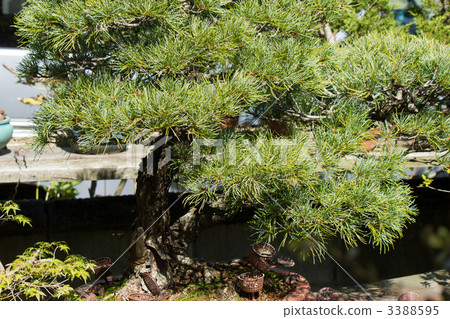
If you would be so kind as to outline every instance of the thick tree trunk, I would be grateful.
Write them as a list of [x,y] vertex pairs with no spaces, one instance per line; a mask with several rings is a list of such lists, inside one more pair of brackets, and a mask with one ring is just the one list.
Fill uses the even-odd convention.
[[[204,262],[195,261],[188,256],[188,246],[198,235],[201,231],[225,219],[225,213],[222,209],[204,208],[200,213],[196,208],[192,208],[176,220],[171,220],[171,216],[180,214],[171,214],[168,190],[171,181],[167,165],[159,168],[164,157],[164,148],[153,153],[154,165],[153,170],[145,169],[138,174],[136,195],[138,212],[137,226],[131,240],[135,243],[129,252],[128,258],[133,272],[130,282],[134,290],[146,289],[140,277],[142,273],[149,273],[156,281],[160,289],[171,288],[178,285],[200,280],[207,281],[219,274]],[[144,161],[144,168],[151,164]],[[155,174],[147,174],[152,170]]]

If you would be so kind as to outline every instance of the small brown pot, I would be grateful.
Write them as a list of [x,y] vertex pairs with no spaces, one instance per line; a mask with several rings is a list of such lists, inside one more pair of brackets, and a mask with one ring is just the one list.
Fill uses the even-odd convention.
[[375,140],[365,140],[362,142],[362,146],[365,152],[369,152],[373,150],[377,145],[378,142]]
[[273,134],[277,136],[287,136],[289,132],[289,128],[286,122],[281,120],[272,120],[268,122],[268,125],[269,129],[272,133]]
[[140,275],[144,282],[147,287],[153,295],[157,296],[160,294],[160,290],[158,285],[153,277],[148,273],[141,273],[141,275]]
[[365,152],[369,152],[373,150],[377,146],[378,142],[378,138],[381,137],[381,131],[379,127],[375,127],[368,130],[365,135],[366,135],[368,139],[363,141],[362,143],[362,147]]
[[258,243],[252,247],[254,252],[268,262],[270,262],[276,251],[274,247],[272,245],[265,243]]
[[265,273],[266,272],[269,270],[269,264],[266,260],[255,253],[253,252],[252,252],[248,254],[247,255],[245,259],[256,269],[260,271]]
[[221,117],[221,122],[220,127],[221,129],[234,128],[238,126],[239,118],[240,117],[223,117],[222,119]]
[[246,272],[238,276],[239,284],[239,286],[243,292],[248,293],[252,293],[250,294],[256,293],[262,290],[264,281],[264,275],[262,272],[261,274],[257,273]]

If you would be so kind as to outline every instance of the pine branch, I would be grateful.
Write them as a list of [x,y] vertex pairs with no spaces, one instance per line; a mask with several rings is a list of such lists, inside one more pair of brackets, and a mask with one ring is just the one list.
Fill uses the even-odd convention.
[[419,186],[417,187],[423,188],[427,188],[437,191],[445,193],[450,193],[450,190],[446,190],[433,187],[429,185],[427,186]]

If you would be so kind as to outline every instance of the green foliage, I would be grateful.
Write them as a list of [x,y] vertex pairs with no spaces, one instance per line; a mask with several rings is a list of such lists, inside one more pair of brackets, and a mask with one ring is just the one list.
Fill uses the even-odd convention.
[[367,36],[355,41],[351,45],[344,46],[340,54],[343,54],[338,67],[341,72],[336,72],[333,81],[333,87],[336,93],[358,97],[370,105],[378,118],[382,119],[398,110],[405,110],[411,112],[416,112],[426,107],[432,107],[439,111],[443,100],[448,99],[450,86],[449,78],[450,66],[449,60],[450,52],[450,47],[433,40],[408,35],[371,33]]
[[348,6],[336,19],[332,20],[330,25],[333,31],[345,31],[351,39],[363,36],[370,32],[377,31],[383,31],[392,30],[398,25],[394,19],[394,14],[389,0],[379,0],[377,1],[367,0],[361,1],[350,1]]
[[73,199],[77,196],[78,192],[76,188],[73,187],[81,183],[81,181],[77,181],[75,182],[50,182],[50,183],[49,187],[45,188],[46,192],[46,200],[55,199]]
[[27,225],[31,226],[31,219],[23,215],[16,213],[21,210],[20,209],[18,205],[12,201],[8,201],[4,203],[0,203],[0,223],[3,223],[7,221],[11,221],[16,222],[22,225],[23,226]]
[[0,300],[44,300],[53,299],[74,298],[74,290],[66,283],[77,278],[86,281],[90,276],[89,270],[93,269],[94,265],[85,258],[80,256],[73,255],[69,255],[63,260],[56,258],[60,251],[68,255],[69,247],[63,242],[55,242],[51,243],[43,242],[38,242],[34,246],[27,249],[2,271],[0,271]]
[[409,138],[413,138],[416,145],[414,149],[419,150],[427,147],[436,150],[446,150],[449,146],[449,142],[448,138],[450,134],[450,118],[445,114],[441,112],[436,112],[426,108],[423,112],[423,116],[417,116],[410,114],[396,114],[392,117],[394,126],[392,133],[396,136],[405,136]]
[[266,193],[303,183],[307,183],[318,177],[315,173],[316,165],[309,155],[304,147],[306,140],[306,135],[302,134],[297,136],[295,140],[276,140],[266,135],[261,134],[251,141],[237,135],[228,136],[223,142],[224,146],[220,156],[216,159],[209,157],[206,165],[194,166],[189,165],[186,169],[187,171],[180,173],[186,178],[185,183],[192,193],[186,200],[196,204],[202,204],[204,200],[218,197],[217,189],[224,189],[220,192],[227,199],[241,204],[248,203],[255,205],[264,202]]
[[418,32],[428,37],[436,39],[448,45],[450,37],[450,14],[448,0],[422,0],[423,4],[421,7],[415,8],[412,11],[418,30]]
[[[95,264],[84,257],[76,255],[68,255],[69,248],[65,242],[38,242],[32,247],[28,248],[11,263],[4,268],[0,261],[0,300],[44,300],[67,299],[77,299],[77,294],[67,283],[76,279],[81,279],[86,282],[90,276]],[[9,201],[0,205],[0,222],[13,221],[18,222],[23,225],[27,224],[31,226],[31,219],[15,213],[19,210],[18,204]],[[58,259],[62,252],[67,255],[64,260]]]
[[[363,146],[365,140],[374,138],[369,129],[379,129],[384,138],[409,137],[424,141],[434,150],[449,150],[448,116],[450,59],[450,48],[440,41],[406,34],[403,29],[394,29],[395,23],[388,1],[306,0],[244,0],[240,1],[206,0],[184,1],[78,0],[67,2],[56,0],[30,0],[17,19],[18,35],[31,54],[22,61],[19,71],[22,81],[30,83],[42,81],[50,84],[51,94],[35,115],[36,145],[41,146],[55,138],[70,138],[85,149],[107,141],[138,142],[143,132],[161,132],[175,137],[177,157],[171,165],[174,175],[191,191],[186,202],[200,207],[208,202],[222,201],[231,213],[237,213],[243,205],[252,205],[258,213],[253,223],[256,239],[269,241],[279,236],[283,242],[299,240],[320,257],[324,254],[326,242],[333,237],[340,237],[350,246],[367,242],[385,251],[393,244],[416,213],[410,191],[400,178],[405,154],[388,141],[379,147],[382,153],[376,156],[366,152]],[[225,116],[236,116],[249,111],[267,123],[274,119],[286,122],[292,128],[285,140],[264,131],[266,126],[222,132],[220,126]],[[329,26],[332,31],[344,30],[351,36],[351,41],[334,45],[324,40]],[[222,156],[206,158],[199,166],[188,160],[198,148],[204,156],[218,152]],[[223,145],[201,146],[193,138],[222,138]],[[366,10],[361,19],[356,16],[362,10]],[[447,154],[441,161],[450,164]]]
[[433,179],[431,179],[424,174],[422,174],[423,183],[420,185],[423,187],[429,187],[433,181]]
[[174,79],[168,78],[161,81],[157,85],[140,83],[135,81],[123,81],[118,77],[103,75],[93,78],[80,78],[71,83],[57,85],[53,95],[35,114],[35,119],[37,134],[37,144],[42,145],[56,135],[75,138],[80,146],[88,147],[108,140],[122,139],[124,142],[135,137],[142,129],[147,129],[168,131],[177,127],[196,135],[203,134],[216,130],[222,116],[230,116],[239,114],[243,107],[266,98],[258,84],[254,79],[240,72],[220,80],[203,79],[192,83],[186,79]]
[[354,153],[356,149],[362,151],[362,142],[366,139],[368,139],[367,132],[372,124],[369,118],[368,112],[368,108],[364,109],[355,105],[341,105],[332,116],[328,118],[324,118],[314,132],[317,147],[325,163],[329,160],[336,162],[343,156]]
[[[255,232],[255,242],[266,241],[270,242],[281,237],[283,243],[293,241],[309,242],[309,250],[320,259],[324,256],[327,241],[333,237],[341,237],[348,246],[355,246],[359,243],[369,243],[384,251],[388,250],[401,235],[403,227],[414,220],[413,216],[417,214],[412,202],[410,189],[401,181],[402,173],[401,166],[404,161],[403,152],[387,148],[384,156],[369,155],[363,159],[347,163],[347,169],[339,161],[324,161],[320,150],[330,150],[329,146],[318,145],[317,150],[308,145],[305,134],[299,134],[289,140],[275,139],[266,135],[259,135],[250,141],[238,138],[225,140],[219,156],[206,157],[200,166],[187,168],[190,172],[183,175],[183,184],[192,192],[185,200],[195,204],[200,204],[204,201],[222,201],[230,209],[250,205],[257,209],[257,216],[251,223]],[[346,153],[352,155],[361,154],[360,145],[356,142],[353,147],[349,144]],[[330,143],[335,137],[323,136],[315,142]],[[341,150],[336,149],[332,155],[339,159]]]

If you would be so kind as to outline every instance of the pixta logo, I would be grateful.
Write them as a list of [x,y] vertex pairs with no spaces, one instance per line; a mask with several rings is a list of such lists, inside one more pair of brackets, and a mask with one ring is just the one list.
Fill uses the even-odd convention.
[[[130,140],[132,142],[128,144],[129,153],[127,151],[127,161],[130,166],[139,166],[139,171],[144,172],[149,175],[154,175],[158,169],[162,168],[171,161],[172,149],[169,143],[173,138],[170,136],[162,135],[161,133],[155,132],[148,133],[144,131]],[[163,154],[163,158],[160,158],[159,154]]]

